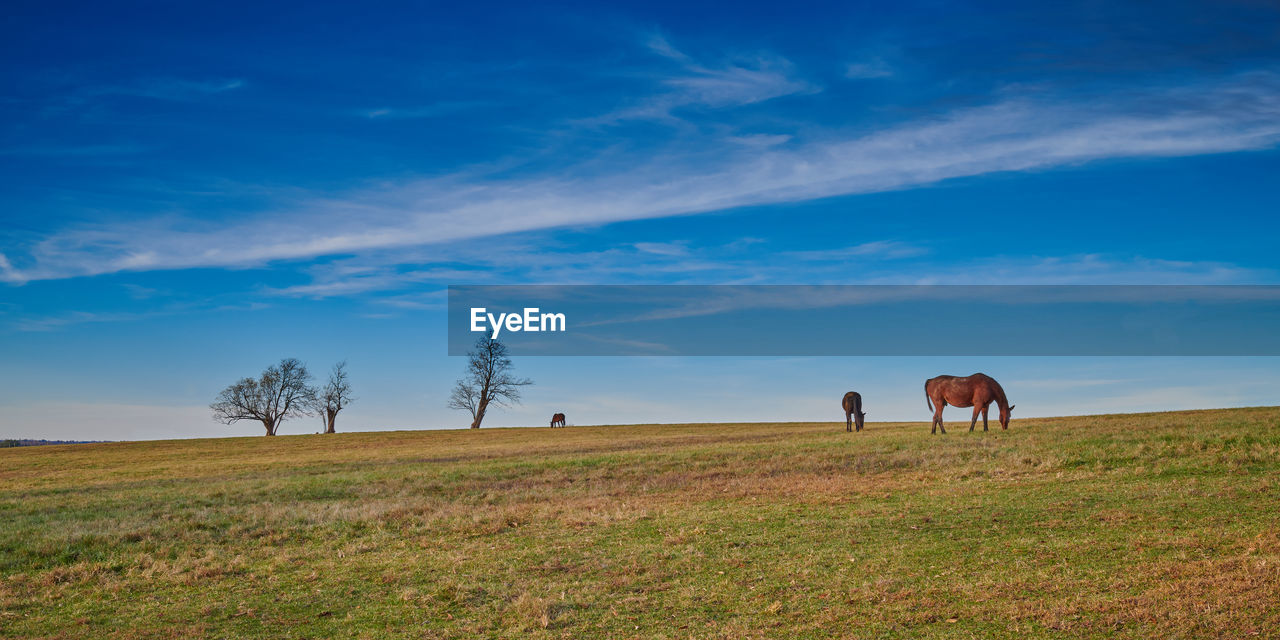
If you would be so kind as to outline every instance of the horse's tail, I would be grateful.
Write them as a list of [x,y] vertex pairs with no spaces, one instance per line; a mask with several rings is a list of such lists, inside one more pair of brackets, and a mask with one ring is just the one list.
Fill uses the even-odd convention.
[[924,387],[926,398],[926,402],[930,412],[935,411],[931,401],[928,390],[928,385],[929,381],[927,380]]

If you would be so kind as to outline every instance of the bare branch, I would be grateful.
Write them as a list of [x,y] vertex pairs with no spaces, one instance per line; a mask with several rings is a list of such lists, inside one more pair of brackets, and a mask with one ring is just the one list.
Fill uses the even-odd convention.
[[457,383],[451,394],[448,407],[452,409],[469,411],[473,419],[471,428],[479,428],[487,410],[492,405],[507,407],[520,402],[520,388],[534,383],[530,379],[514,377],[511,372],[513,364],[507,354],[507,349],[501,342],[483,337],[477,341],[474,349],[468,355],[467,373]]
[[294,358],[286,358],[264,370],[259,379],[244,378],[223,390],[210,406],[214,420],[229,425],[241,420],[252,420],[262,422],[268,435],[274,435],[280,423],[293,416],[308,415],[308,409],[314,405],[316,392],[309,384],[311,377],[304,364]]
[[326,427],[326,433],[334,433],[337,414],[344,408],[355,400],[346,369],[346,360],[338,363],[332,369],[327,382],[315,395],[313,410],[320,415]]

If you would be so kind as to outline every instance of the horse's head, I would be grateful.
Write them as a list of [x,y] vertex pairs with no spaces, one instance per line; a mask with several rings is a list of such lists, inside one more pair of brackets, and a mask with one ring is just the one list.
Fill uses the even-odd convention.
[[1015,405],[1011,405],[1006,408],[1001,410],[999,418],[1002,428],[1006,430],[1008,429],[1009,422],[1011,418],[1011,413]]
[[864,412],[855,412],[855,420],[856,428],[859,432],[863,429],[865,417],[867,414]]

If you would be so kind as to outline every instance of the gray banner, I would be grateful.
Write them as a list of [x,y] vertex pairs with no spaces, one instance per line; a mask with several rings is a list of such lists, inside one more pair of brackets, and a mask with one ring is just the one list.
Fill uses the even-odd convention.
[[966,355],[1061,356],[1090,355],[1280,355],[1280,286],[1118,286],[714,285],[544,285],[512,286],[469,285],[448,287],[448,354],[463,355],[482,337],[504,341],[513,355],[616,356],[620,355],[743,356]]

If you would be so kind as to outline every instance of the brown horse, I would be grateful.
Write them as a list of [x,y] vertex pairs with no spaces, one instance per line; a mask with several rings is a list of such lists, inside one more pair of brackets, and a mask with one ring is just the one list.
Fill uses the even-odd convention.
[[862,410],[862,402],[860,394],[854,391],[850,391],[843,396],[842,403],[842,407],[846,415],[846,432],[853,432],[853,425],[856,424],[856,430],[859,432],[863,429],[865,414]]
[[974,430],[979,413],[981,413],[984,423],[984,431],[987,431],[987,419],[990,402],[996,402],[999,409],[999,419],[1003,429],[1007,430],[1013,406],[1009,404],[1004,391],[997,381],[983,373],[976,373],[966,377],[944,375],[927,380],[925,386],[927,404],[934,413],[931,433],[936,433],[939,428],[946,434],[942,419],[943,408],[948,404],[958,407],[973,407],[970,432]]
[[558,426],[560,427],[564,427],[566,418],[564,413],[555,413],[551,420],[550,426],[553,428]]

